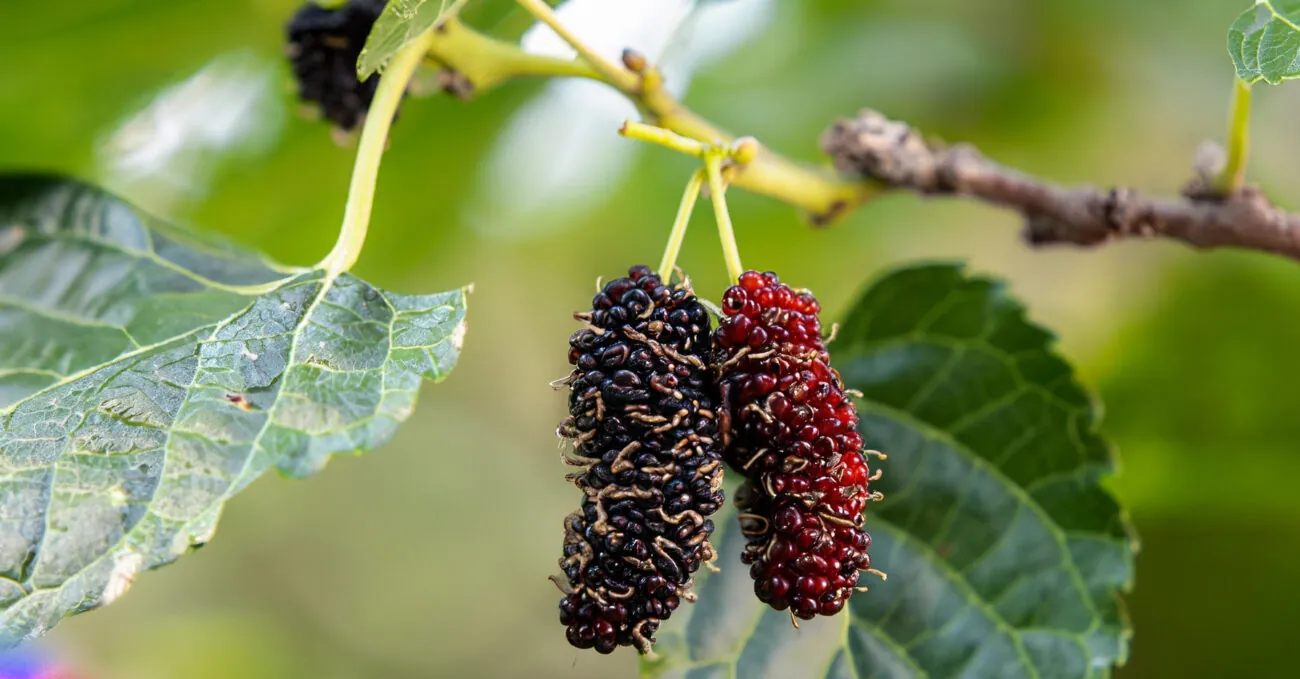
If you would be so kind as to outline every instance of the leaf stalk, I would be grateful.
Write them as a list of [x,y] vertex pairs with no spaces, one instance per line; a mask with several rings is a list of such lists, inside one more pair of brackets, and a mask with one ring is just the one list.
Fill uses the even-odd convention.
[[1222,172],[1219,176],[1216,187],[1222,195],[1236,194],[1244,184],[1245,172],[1249,156],[1251,103],[1252,95],[1251,85],[1238,77],[1234,85],[1227,141],[1227,159]]
[[388,141],[388,136],[394,115],[412,76],[432,43],[435,29],[430,29],[404,47],[395,55],[380,81],[375,95],[366,115],[357,152],[346,204],[343,223],[334,247],[318,266],[326,271],[327,280],[332,280],[355,264],[364,246],[372,210],[380,162]]

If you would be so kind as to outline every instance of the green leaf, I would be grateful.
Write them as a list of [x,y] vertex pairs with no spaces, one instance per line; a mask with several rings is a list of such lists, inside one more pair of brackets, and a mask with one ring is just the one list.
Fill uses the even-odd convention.
[[1104,677],[1125,660],[1130,633],[1118,594],[1131,584],[1136,544],[1119,505],[1098,483],[1114,468],[1108,445],[1096,434],[1096,410],[1066,363],[1051,351],[1051,335],[1025,320],[1023,308],[997,283],[967,276],[955,265],[930,265],[896,272],[873,285],[852,310],[830,348],[847,384],[862,391],[861,427],[870,446],[889,454],[879,465],[885,476],[872,487],[884,492],[886,500],[867,509],[873,565],[889,574],[886,582],[865,574],[861,583],[871,589],[854,595],[844,613],[792,626],[789,617],[757,602],[747,568],[738,561],[743,541],[732,511],[717,520],[720,574],[700,574],[697,604],[682,607],[660,632],[659,660],[642,666],[645,675],[680,678],[815,678]]
[[1229,29],[1228,46],[1239,78],[1249,84],[1262,79],[1271,84],[1278,84],[1285,80],[1300,77],[1300,0],[1263,0],[1241,14]]
[[376,21],[359,56],[357,67],[358,77],[363,81],[373,74],[381,71],[391,58],[406,45],[434,26],[452,5],[452,0],[388,0],[385,10]]
[[141,571],[164,565],[210,539],[225,501],[271,467],[296,478],[319,470],[331,455],[371,449],[386,442],[412,411],[421,379],[444,379],[456,362],[464,332],[465,290],[417,296],[391,294],[348,274],[328,282],[320,270],[286,270],[222,241],[169,228],[94,187],[54,177],[0,175],[0,647],[40,634],[66,616],[112,602]]

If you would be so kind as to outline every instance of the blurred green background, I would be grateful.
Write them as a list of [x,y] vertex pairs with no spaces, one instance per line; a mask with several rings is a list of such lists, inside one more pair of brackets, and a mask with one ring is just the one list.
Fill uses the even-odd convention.
[[[62,624],[45,641],[57,656],[94,679],[245,677],[620,677],[636,672],[632,652],[603,657],[569,648],[554,617],[558,594],[545,577],[556,570],[562,518],[576,503],[552,434],[565,405],[547,382],[566,373],[565,342],[598,277],[618,275],[629,263],[656,262],[692,161],[614,137],[619,109],[590,129],[548,130],[583,106],[536,113],[553,91],[545,83],[516,83],[467,104],[444,97],[407,101],[381,174],[370,240],[356,273],[393,290],[422,293],[474,282],[467,349],[449,381],[425,391],[418,411],[390,445],[365,457],[340,459],[307,483],[267,477],[231,503],[211,546],[141,580],[121,603]],[[1033,251],[1020,244],[1013,216],[978,205],[891,195],[828,230],[811,230],[786,205],[737,193],[731,205],[746,263],[817,291],[833,317],[882,269],[921,258],[966,258],[977,271],[1007,278],[1106,405],[1105,428],[1123,456],[1118,488],[1144,539],[1130,609],[1137,633],[1123,678],[1290,676],[1300,603],[1293,566],[1300,541],[1299,418],[1293,411],[1300,391],[1300,268],[1292,262],[1233,252],[1198,254],[1177,245],[1128,243],[1102,249]],[[795,156],[816,160],[816,136],[836,117],[868,105],[948,138],[972,140],[997,159],[1067,182],[1123,183],[1170,194],[1186,179],[1197,143],[1222,134],[1233,73],[1224,46],[1227,27],[1248,0],[731,0],[748,12],[746,35],[698,71],[686,102],[717,122]],[[310,264],[328,250],[340,220],[352,153],[332,143],[327,125],[300,118],[282,55],[282,24],[296,6],[292,0],[78,0],[54,4],[0,0],[0,168],[52,168],[104,182],[175,220],[223,232],[289,263]],[[1300,135],[1295,128],[1300,85],[1257,91],[1253,177],[1284,204],[1300,185]],[[718,297],[726,278],[709,213],[700,210],[680,262],[705,296]],[[212,101],[181,88],[206,66],[205,76],[244,84]],[[545,189],[555,167],[573,173],[561,200],[512,203],[512,197]],[[738,19],[734,11],[678,32],[697,49]],[[593,142],[607,153],[589,160]]]

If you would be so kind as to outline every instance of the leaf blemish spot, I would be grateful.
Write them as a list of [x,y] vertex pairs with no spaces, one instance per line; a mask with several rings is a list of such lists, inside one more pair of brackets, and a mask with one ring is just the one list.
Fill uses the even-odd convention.
[[467,330],[467,323],[461,322],[453,331],[451,337],[452,346],[457,352],[461,351]]
[[114,567],[102,596],[104,603],[108,605],[127,592],[134,582],[136,577],[144,565],[144,555],[134,551],[127,551],[118,555]]

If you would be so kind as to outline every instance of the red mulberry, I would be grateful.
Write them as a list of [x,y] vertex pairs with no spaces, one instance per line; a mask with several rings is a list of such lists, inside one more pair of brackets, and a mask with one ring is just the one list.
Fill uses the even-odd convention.
[[293,17],[287,27],[290,60],[298,85],[300,99],[318,105],[323,115],[344,130],[353,129],[366,113],[376,92],[379,76],[375,75],[363,82],[358,80],[356,65],[361,51],[372,28],[385,6],[384,0],[350,0],[339,8],[327,9],[308,1]]
[[627,277],[608,282],[593,300],[593,311],[575,315],[588,326],[570,337],[570,413],[557,432],[575,444],[574,455],[566,461],[586,469],[570,476],[584,493],[581,509],[567,517],[565,544],[560,564],[568,581],[559,614],[571,645],[610,653],[618,646],[633,646],[647,654],[659,625],[689,594],[693,572],[715,557],[708,539],[714,527],[710,517],[723,503],[721,447],[715,416],[716,388],[706,362],[711,352],[710,316],[685,283],[670,288],[646,267],[633,267]]
[[748,479],[737,498],[743,528],[749,540],[741,559],[750,565],[759,599],[803,619],[840,612],[857,583],[860,571],[870,567],[868,534],[862,529],[864,505],[873,498],[869,491],[870,474],[864,455],[856,410],[836,371],[831,368],[818,317],[820,306],[811,293],[795,291],[780,282],[775,274],[748,271],[723,295],[723,317],[715,334],[715,357],[721,392],[720,425],[727,439],[726,461]]

